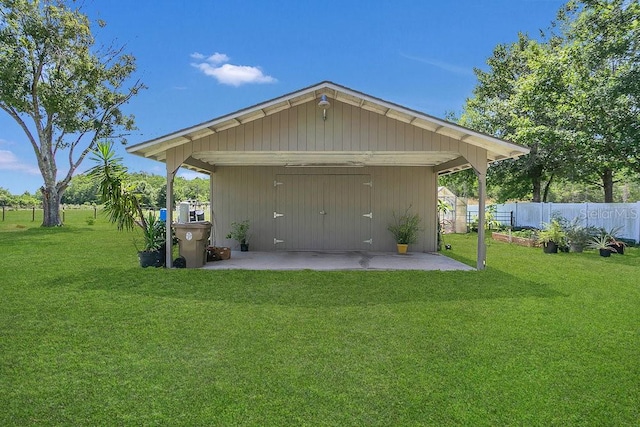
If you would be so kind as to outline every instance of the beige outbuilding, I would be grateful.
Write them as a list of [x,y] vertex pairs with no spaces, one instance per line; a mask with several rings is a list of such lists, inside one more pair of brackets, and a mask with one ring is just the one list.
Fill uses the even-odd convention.
[[[390,251],[396,246],[387,228],[394,215],[409,209],[421,216],[423,229],[413,251],[434,252],[437,244],[437,176],[472,167],[479,180],[481,217],[483,213],[487,165],[495,161],[527,154],[527,148],[380,99],[331,82],[325,81],[260,104],[126,148],[129,153],[165,162],[167,172],[168,228],[172,220],[173,181],[179,168],[183,167],[210,175],[211,215],[218,244],[234,244],[223,239],[233,221],[249,220],[251,225],[251,249],[260,251],[315,250],[349,250]],[[486,258],[483,232],[479,231],[477,269],[484,268]]]

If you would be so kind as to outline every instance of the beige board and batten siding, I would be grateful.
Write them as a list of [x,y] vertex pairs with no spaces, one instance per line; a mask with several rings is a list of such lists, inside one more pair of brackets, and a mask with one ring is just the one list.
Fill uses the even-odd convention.
[[[232,221],[251,220],[251,248],[258,250],[278,249],[273,239],[278,239],[274,214],[277,209],[277,198],[274,183],[279,175],[296,174],[319,175],[369,175],[373,184],[370,198],[372,218],[371,227],[372,250],[392,250],[394,243],[387,227],[392,219],[392,212],[401,213],[409,206],[423,218],[423,230],[413,250],[432,251],[436,249],[436,230],[437,175],[432,166],[407,166],[423,162],[421,152],[458,153],[475,164],[486,164],[486,150],[463,142],[359,107],[333,100],[326,121],[322,120],[321,114],[314,100],[265,117],[205,136],[167,150],[166,159],[168,165],[190,158],[216,165],[216,156],[223,156],[227,165],[237,156],[239,166],[214,166],[211,176],[212,210],[215,220],[215,244],[234,244],[224,238]],[[334,158],[336,163],[348,161],[357,162],[360,156],[383,156],[385,164],[391,164],[395,160],[398,166],[373,166],[349,168],[267,166],[274,161],[295,166],[297,156],[310,152],[314,154],[303,159],[305,164],[317,157],[326,163]],[[310,243],[319,249],[324,247],[324,238]],[[300,243],[295,246],[313,247]]]
[[328,119],[323,121],[315,102],[295,106],[272,115],[221,131],[184,144],[183,148],[191,151],[194,157],[208,160],[207,155],[213,156],[240,153],[244,156],[252,153],[267,152],[271,153],[280,152],[285,159],[288,152],[328,152],[367,153],[371,152],[405,154],[411,157],[411,152],[447,152],[466,154],[466,150],[476,148],[455,139],[414,126],[380,114],[334,100],[328,114]]
[[[410,248],[415,251],[435,251],[435,242],[427,237],[434,233],[435,219],[435,185],[433,181],[435,174],[428,167],[307,168],[262,167],[219,167],[212,176],[211,184],[215,234],[218,245],[227,245],[235,248],[238,243],[224,239],[231,226],[231,222],[249,219],[251,223],[250,246],[252,250],[266,251],[275,250],[359,250],[390,251],[395,249],[395,243],[387,227],[393,216],[393,212],[400,213],[408,206],[422,217],[424,230],[420,232],[420,240]],[[301,203],[297,207],[281,203],[282,199]],[[298,194],[287,194],[287,187],[304,191]],[[372,218],[362,216],[371,212]],[[285,215],[274,217],[274,212]],[[285,242],[274,243],[274,238]],[[372,244],[363,242],[371,238]],[[357,191],[359,184],[364,192]],[[325,209],[325,216],[319,213]],[[363,209],[368,204],[371,209]],[[362,236],[368,230],[368,236]]]

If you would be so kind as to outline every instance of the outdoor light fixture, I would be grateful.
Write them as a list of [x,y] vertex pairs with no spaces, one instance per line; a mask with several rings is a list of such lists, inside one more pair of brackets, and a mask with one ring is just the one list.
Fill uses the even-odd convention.
[[318,107],[323,109],[323,120],[326,121],[327,117],[327,109],[329,109],[331,104],[328,100],[326,95],[324,94],[320,96],[320,100],[318,104]]

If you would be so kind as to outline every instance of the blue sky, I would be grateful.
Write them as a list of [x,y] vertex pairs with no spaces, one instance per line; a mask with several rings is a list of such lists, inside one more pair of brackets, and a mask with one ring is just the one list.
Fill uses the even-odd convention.
[[[492,0],[424,1],[280,0],[276,1],[206,0],[175,1],[163,0],[86,0],[82,10],[92,19],[104,19],[108,26],[93,31],[99,43],[107,44],[113,41],[137,58],[137,76],[148,86],[125,107],[125,112],[135,115],[138,129],[129,138],[129,144],[136,144],[279,96],[327,80],[440,118],[449,111],[459,112],[476,83],[472,68],[483,68],[495,45],[516,41],[518,31],[538,38],[539,30],[548,28],[564,1],[550,0]],[[15,194],[37,190],[42,184],[34,153],[23,132],[7,114],[0,110],[0,185]],[[143,171],[164,175],[164,164],[130,155],[120,146],[120,151],[130,171]],[[87,159],[80,168],[80,173],[92,165]],[[64,172],[66,159],[60,158],[58,166]],[[182,176],[195,176],[190,171]]]

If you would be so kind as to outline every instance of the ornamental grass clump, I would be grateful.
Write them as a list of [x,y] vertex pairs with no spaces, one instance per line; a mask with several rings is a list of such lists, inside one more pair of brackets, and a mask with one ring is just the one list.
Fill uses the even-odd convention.
[[421,219],[418,214],[410,214],[409,211],[411,207],[408,207],[402,215],[398,216],[393,211],[393,216],[394,222],[388,226],[388,230],[392,233],[397,244],[415,244],[418,238],[418,234],[421,230],[420,227]]

